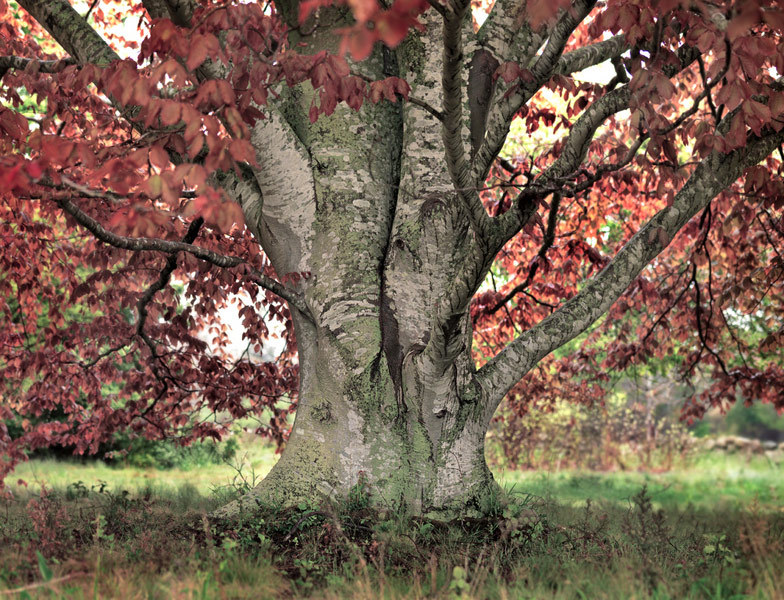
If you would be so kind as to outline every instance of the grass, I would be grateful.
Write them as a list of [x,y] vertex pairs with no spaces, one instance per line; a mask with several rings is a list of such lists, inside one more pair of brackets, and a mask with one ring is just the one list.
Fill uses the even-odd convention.
[[104,485],[104,489],[136,491],[160,487],[169,488],[187,484],[192,486],[202,494],[208,494],[214,487],[231,483],[237,474],[237,467],[241,468],[243,476],[261,478],[268,473],[278,458],[272,446],[261,444],[247,444],[234,460],[227,464],[211,464],[189,469],[169,469],[163,470],[112,466],[101,461],[70,459],[66,460],[50,459],[34,459],[18,465],[13,474],[13,480],[23,479],[31,490],[39,491],[42,486],[63,489],[80,480],[88,489]]
[[672,508],[682,507],[741,509],[753,504],[763,510],[781,510],[784,505],[784,466],[773,464],[763,456],[725,455],[727,454],[700,455],[676,469],[660,473],[640,472],[594,472],[567,470],[550,472],[532,471],[513,471],[497,472],[497,477],[509,489],[553,499],[576,506],[584,504],[587,499],[600,499],[624,505],[644,485],[648,487],[655,507]]
[[[574,506],[584,505],[587,499],[610,501],[623,505],[644,485],[649,488],[655,507],[685,507],[690,504],[696,507],[738,509],[754,504],[764,510],[780,510],[784,505],[784,466],[776,465],[763,456],[715,453],[699,455],[675,469],[659,473],[630,471],[602,472],[572,470],[544,471],[517,471],[494,468],[497,479],[510,491],[550,499]],[[79,481],[88,489],[103,487],[110,491],[126,490],[136,493],[143,490],[170,489],[185,484],[192,486],[201,494],[209,494],[214,488],[234,484],[239,469],[246,478],[262,479],[277,461],[273,446],[245,443],[242,450],[230,464],[208,465],[187,470],[177,469],[160,470],[110,466],[99,461],[36,459],[18,465],[12,479],[24,479],[31,491],[39,492],[42,486],[63,490]]]
[[[511,503],[499,503],[492,518],[444,524],[393,513],[378,514],[370,508],[372,490],[360,489],[343,503],[285,509],[263,506],[259,515],[230,522],[209,521],[205,516],[245,485],[230,466],[161,471],[111,468],[91,463],[31,461],[14,474],[29,480],[29,488],[17,489],[17,499],[0,501],[0,589],[20,591],[1,595],[18,598],[444,598],[536,598],[679,598],[720,599],[784,597],[784,480],[782,468],[763,460],[704,455],[682,468],[665,473],[505,472],[497,475],[513,491]],[[245,457],[244,474],[252,467],[260,477],[275,460],[270,448],[258,448]]]

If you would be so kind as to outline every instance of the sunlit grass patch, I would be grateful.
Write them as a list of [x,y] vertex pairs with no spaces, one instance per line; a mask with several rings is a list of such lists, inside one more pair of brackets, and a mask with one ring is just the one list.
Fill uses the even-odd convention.
[[775,511],[784,508],[784,466],[773,464],[764,457],[750,457],[718,454],[698,456],[685,467],[659,473],[630,471],[602,472],[563,470],[551,472],[533,471],[504,471],[497,474],[499,480],[514,492],[531,494],[575,505],[584,504],[586,499],[604,500],[627,506],[631,497],[643,485],[647,485],[655,505],[667,508],[684,508],[690,504],[698,508],[717,508],[742,509],[754,503],[762,509]]
[[214,487],[231,484],[241,470],[243,477],[260,479],[267,474],[278,459],[273,446],[259,442],[255,444],[249,444],[231,460],[222,464],[210,464],[187,469],[176,468],[166,469],[144,468],[111,465],[98,460],[61,459],[45,458],[33,459],[18,465],[7,483],[12,483],[19,479],[25,481],[31,490],[40,490],[42,486],[60,489],[66,489],[78,482],[89,490],[100,489],[136,491],[146,489],[159,489],[175,487],[185,484],[192,486],[202,494],[208,494]]

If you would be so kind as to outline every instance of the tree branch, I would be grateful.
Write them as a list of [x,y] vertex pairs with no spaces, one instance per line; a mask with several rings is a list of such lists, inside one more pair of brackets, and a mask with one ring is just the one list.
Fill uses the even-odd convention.
[[562,187],[560,180],[578,170],[587,153],[595,133],[608,117],[627,108],[631,95],[629,88],[625,86],[611,91],[589,106],[572,126],[559,156],[550,167],[522,192],[514,202],[511,209],[494,219],[490,235],[496,246],[501,247],[525,225],[535,210],[537,200],[546,196]]
[[692,217],[705,208],[712,199],[741,176],[745,168],[757,164],[784,141],[784,130],[761,137],[751,136],[746,146],[725,155],[715,153],[701,161],[688,181],[675,197],[671,205],[661,210],[627,242],[610,263],[584,286],[582,290],[549,316],[519,336],[478,372],[477,377],[488,396],[485,417],[489,420],[500,402],[512,386],[546,355],[583,332],[611,306],[650,261],[660,253],[677,233]]
[[[635,156],[647,134],[641,136],[619,164],[601,166],[584,181],[570,189],[564,187],[565,181],[578,171],[587,153],[595,133],[608,117],[627,108],[632,95],[628,86],[613,89],[585,109],[571,129],[560,154],[553,164],[531,184],[527,185],[514,201],[511,209],[494,219],[487,218],[490,222],[484,226],[485,256],[475,257],[467,262],[463,276],[455,279],[452,288],[443,300],[430,342],[445,345],[449,338],[449,324],[454,322],[454,315],[467,304],[484,278],[491,263],[486,256],[493,256],[524,226],[535,213],[541,199],[553,193],[573,195],[589,188],[608,172],[626,166]],[[587,15],[593,2],[589,0],[581,4],[582,12],[563,17],[553,34],[553,40],[565,40],[579,23],[580,15]],[[543,82],[532,84],[531,94],[553,74],[545,72],[553,65],[563,48],[562,42],[554,41],[549,52],[544,52],[537,63],[540,67],[539,75]],[[668,66],[665,71],[668,76],[672,77],[695,60],[699,53],[690,47],[683,47],[679,50],[680,66]]]
[[78,63],[89,63],[104,66],[120,58],[80,14],[74,10],[67,0],[19,0],[18,4],[33,16],[52,36]]
[[[167,254],[175,254],[179,252],[186,252],[201,260],[220,267],[227,268],[235,267],[247,263],[240,257],[223,255],[189,243],[152,238],[137,238],[122,236],[109,231],[98,222],[83,211],[68,198],[54,198],[53,200],[80,225],[86,229],[99,240],[114,247],[138,252],[147,251],[159,252]],[[309,311],[302,297],[288,289],[280,282],[255,269],[250,268],[249,272],[251,280],[287,301],[305,315],[312,319]]]
[[547,251],[551,248],[555,240],[555,232],[557,224],[557,218],[561,200],[560,194],[554,194],[551,203],[546,230],[541,247],[537,254],[537,259],[532,262],[525,280],[516,286],[504,296],[504,298],[488,311],[488,314],[493,314],[503,307],[518,294],[526,290],[530,285],[538,270],[541,261],[545,259]]
[[[168,391],[169,387],[168,380],[177,383],[175,378],[163,358],[158,352],[155,341],[145,332],[144,328],[148,314],[147,307],[156,293],[164,288],[168,283],[177,263],[177,253],[171,253],[168,258],[164,267],[160,273],[159,277],[145,292],[139,299],[137,303],[138,320],[135,332],[148,348],[152,359],[150,366],[154,376],[161,383],[162,388],[153,401],[141,415],[146,415]],[[183,239],[183,243],[191,244],[195,239],[204,221],[200,216],[191,223],[187,232]],[[166,373],[165,375],[161,374],[158,363],[162,366]]]
[[143,5],[153,19],[162,18],[169,18],[177,25],[181,27],[190,27],[194,9],[194,3],[190,0],[142,0]]
[[[549,184],[577,170],[584,158],[594,134],[608,116],[627,107],[630,96],[629,90],[625,87],[609,93],[589,107],[573,127],[559,158],[535,183],[519,195],[510,210],[495,219],[488,217],[477,196],[475,200],[479,205],[477,210],[470,204],[468,210],[475,210],[475,220],[471,222],[475,231],[480,230],[481,255],[472,256],[466,263],[463,274],[455,279],[450,290],[441,301],[428,346],[434,356],[447,362],[451,352],[448,347],[452,340],[454,330],[458,323],[457,317],[462,315],[471,298],[486,275],[494,257],[507,241],[517,233],[535,213],[538,206],[538,200],[556,191]],[[465,193],[464,202],[474,202],[474,197],[467,195],[474,186],[466,186],[457,193]],[[567,24],[577,27],[573,20],[568,20]],[[548,60],[553,60],[553,49]]]
[[463,78],[464,60],[462,48],[462,31],[464,18],[469,4],[466,0],[453,0],[450,4],[452,10],[448,11],[443,20],[443,45],[444,51],[442,73],[443,115],[442,132],[447,164],[451,179],[458,195],[465,206],[472,228],[478,239],[479,243],[483,245],[486,224],[489,220],[471,180],[470,166],[466,159],[463,141]]
[[538,32],[533,31],[521,13],[523,3],[519,0],[497,0],[487,18],[477,33],[477,39],[482,48],[490,51],[500,63],[512,60],[522,63],[527,63],[530,58],[534,56],[546,37],[547,33],[544,29]]
[[[96,32],[70,5],[66,0],[21,0],[20,5],[32,15],[53,37],[65,50],[79,62],[103,65],[120,59],[110,47]],[[256,271],[252,276],[258,284],[288,301],[305,315],[310,317],[310,313],[301,297],[288,290],[280,283]],[[192,0],[162,0],[171,14],[172,10],[178,15],[192,16]],[[240,184],[252,186],[255,192],[260,193],[258,184],[254,177],[247,177],[241,180],[229,171],[226,175],[229,181],[226,187],[236,196],[236,189]],[[149,8],[156,14],[150,14],[155,18],[161,17],[163,6],[160,2],[150,3]],[[219,262],[212,262],[219,266],[237,266],[242,260],[232,256],[230,262],[236,259],[237,263],[220,265],[220,257],[214,255]],[[180,248],[185,251],[202,253],[209,252],[192,246],[191,250]],[[113,99],[114,104],[122,111],[128,110]],[[259,228],[248,220],[254,233]],[[197,258],[211,262],[206,254]],[[140,124],[133,122],[134,127],[141,129]],[[181,251],[170,248],[166,252]],[[127,238],[125,242],[132,242],[132,238]],[[80,209],[72,205],[76,211]],[[96,221],[96,226],[102,228]],[[139,248],[143,250],[154,248]]]
[[628,45],[623,34],[619,34],[607,40],[601,41],[591,45],[585,46],[565,54],[560,58],[555,68],[554,73],[562,75],[568,75],[602,63],[615,57],[619,56],[629,49]]
[[517,112],[554,73],[569,37],[577,27],[591,12],[597,0],[577,0],[570,9],[563,13],[553,29],[543,51],[530,70],[534,80],[527,83],[521,82],[518,88],[495,105],[489,114],[487,131],[484,140],[474,157],[471,181],[475,185],[486,178],[489,168],[505,142],[512,120]]
[[[572,127],[559,156],[549,168],[520,194],[514,203],[519,210],[510,210],[496,218],[487,235],[497,243],[502,245],[524,227],[536,208],[536,201],[563,188],[563,179],[578,171],[588,151],[594,135],[607,118],[627,108],[632,95],[628,85],[613,89],[587,107]],[[605,165],[597,169],[596,174],[572,190],[576,193],[589,187],[608,172],[624,166],[633,159],[642,142],[650,135],[646,133],[641,135],[624,160],[618,165]],[[695,100],[693,106],[683,114],[665,130],[654,132],[659,135],[670,133],[698,110],[699,104],[710,92],[711,88],[721,79],[726,71],[727,62],[724,69]],[[671,78],[696,60],[700,53],[689,47],[679,49],[680,67],[668,66],[664,72]]]
[[35,68],[37,71],[47,73],[56,73],[71,65],[76,64],[73,58],[70,57],[58,60],[39,60],[15,56],[0,56],[0,79],[9,70],[13,69],[24,70],[28,68]]
[[[177,267],[177,253],[171,253],[168,258],[164,267],[161,271],[159,277],[145,292],[140,298],[137,304],[137,310],[139,318],[136,328],[136,334],[144,337],[144,325],[148,314],[146,308],[156,293],[164,288],[169,282],[171,275]],[[182,241],[182,243],[191,244],[195,241],[199,230],[204,222],[203,218],[199,217],[190,224],[188,231]],[[154,347],[150,347],[154,355],[155,353]]]

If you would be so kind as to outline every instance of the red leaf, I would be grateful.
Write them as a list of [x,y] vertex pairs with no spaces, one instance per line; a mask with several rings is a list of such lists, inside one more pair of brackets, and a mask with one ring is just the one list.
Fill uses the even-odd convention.
[[371,19],[371,17],[379,11],[379,6],[376,0],[347,0],[348,5],[349,5],[356,20],[360,23],[364,23]]
[[523,77],[523,71],[517,63],[512,61],[508,61],[499,66],[494,75],[494,79],[499,77],[503,79],[505,83],[509,83]]
[[150,164],[159,169],[163,169],[169,165],[169,157],[167,153],[159,143],[150,148],[149,155]]
[[237,162],[245,162],[253,164],[257,164],[256,161],[255,151],[252,145],[247,140],[241,139],[235,139],[230,142],[228,147],[229,153],[233,160]]
[[208,45],[198,38],[201,38],[205,36],[196,36],[192,39],[188,58],[186,63],[186,67],[189,71],[193,71],[204,63],[208,55]]
[[163,126],[173,126],[180,122],[181,115],[181,107],[179,103],[171,100],[165,100],[160,115],[160,119]]
[[28,130],[28,126],[27,121],[24,116],[4,107],[0,106],[0,131],[4,131],[8,136],[15,140],[22,141],[26,137]]
[[341,51],[344,51],[344,44],[347,43],[348,50],[355,60],[360,61],[365,59],[371,54],[376,37],[371,31],[363,27],[353,29],[341,45]]

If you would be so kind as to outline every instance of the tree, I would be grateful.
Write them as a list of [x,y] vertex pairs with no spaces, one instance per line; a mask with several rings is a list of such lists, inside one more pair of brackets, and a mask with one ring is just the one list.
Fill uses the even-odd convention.
[[[772,155],[784,140],[783,14],[775,2],[496,0],[482,26],[475,25],[468,0],[411,0],[338,2],[281,0],[263,5],[163,0],[91,6],[92,26],[64,0],[0,3],[4,106],[0,110],[4,253],[0,295],[5,320],[0,367],[7,386],[0,407],[5,419],[24,417],[23,434],[13,440],[0,425],[0,448],[11,465],[26,448],[58,443],[93,452],[121,428],[154,438],[179,432],[187,438],[221,435],[227,425],[204,415],[273,413],[265,431],[285,439],[286,398],[298,400],[295,424],[278,463],[252,496],[290,501],[345,493],[362,479],[382,501],[444,513],[481,511],[495,487],[484,457],[484,436],[497,407],[511,389],[517,406],[552,395],[596,398],[605,368],[621,368],[673,348],[684,352],[684,373],[701,364],[715,371],[715,384],[689,407],[693,415],[710,402],[734,401],[736,389],[784,408],[780,342],[782,334],[782,161]],[[242,289],[259,301],[241,309],[250,344],[262,344],[267,333],[263,312],[287,324],[287,349],[276,364],[229,363],[190,334],[206,321],[220,343],[223,324],[214,321],[215,308]],[[616,75],[606,85],[580,81],[575,72],[610,63]],[[513,156],[499,156],[516,117],[522,118],[523,148]],[[546,356],[590,329],[613,306],[610,316],[568,355]],[[174,274],[197,302],[182,306],[169,282]],[[117,27],[137,22],[145,41],[124,40]],[[740,351],[757,351],[758,362],[732,357],[728,335]],[[531,144],[539,127],[559,138],[540,147]],[[733,317],[751,319],[743,340]],[[33,94],[38,110],[23,113]],[[137,60],[119,56],[136,48]]]

